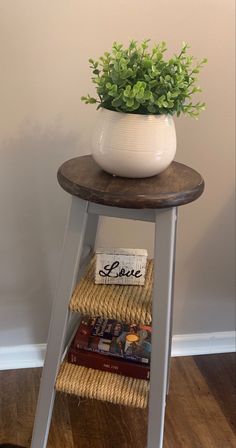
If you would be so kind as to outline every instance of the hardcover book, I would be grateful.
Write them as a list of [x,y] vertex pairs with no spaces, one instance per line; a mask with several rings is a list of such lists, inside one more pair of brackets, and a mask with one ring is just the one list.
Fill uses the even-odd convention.
[[98,353],[115,357],[119,357],[130,361],[149,365],[150,362],[151,348],[151,327],[140,325],[123,323],[116,320],[97,317],[93,318],[89,316],[84,316],[76,333],[73,343],[74,348],[97,352]]
[[68,352],[67,360],[70,363],[82,366],[89,368],[105,371],[135,378],[140,379],[148,380],[150,376],[150,366],[144,364],[140,364],[132,362],[122,359],[100,354],[93,351],[88,351],[80,349],[70,348]]

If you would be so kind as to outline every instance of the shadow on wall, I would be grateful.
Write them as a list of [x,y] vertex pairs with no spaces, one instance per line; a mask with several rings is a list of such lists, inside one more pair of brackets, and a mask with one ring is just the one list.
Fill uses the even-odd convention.
[[1,142],[0,184],[1,208],[0,231],[0,294],[1,298],[0,333],[0,346],[20,344],[45,342],[46,338],[50,314],[50,309],[56,281],[66,216],[69,198],[61,189],[57,183],[56,175],[58,167],[65,160],[78,155],[78,135],[64,132],[58,125],[44,129],[36,125],[23,130],[17,138]]
[[[204,238],[196,243],[186,259],[184,264],[185,274],[185,285],[181,285],[182,293],[184,292],[181,302],[180,322],[179,323],[180,328],[189,326],[190,331],[192,332],[195,325],[199,332],[232,331],[235,329],[235,256],[234,252],[235,248],[235,200],[233,192],[219,215],[214,218],[204,234]],[[219,314],[219,308],[225,309],[224,316]],[[186,316],[190,317],[192,321],[186,325]],[[200,322],[195,322],[196,316],[200,317]],[[188,269],[194,262],[194,269]],[[204,309],[204,314],[199,312]],[[212,328],[209,328],[210,321]]]

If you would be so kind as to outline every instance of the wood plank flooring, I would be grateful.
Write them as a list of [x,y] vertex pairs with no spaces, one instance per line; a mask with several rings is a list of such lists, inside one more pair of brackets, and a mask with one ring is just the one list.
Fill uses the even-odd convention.
[[[164,448],[236,448],[236,442],[236,371],[234,354],[213,355],[179,358],[172,359],[170,392],[167,401]],[[62,394],[57,394],[47,448],[146,448],[147,420],[147,411],[136,410],[94,401],[82,400]],[[30,447],[30,443],[39,384],[41,369],[24,369],[26,370],[4,371],[0,372],[0,444],[10,443]]]

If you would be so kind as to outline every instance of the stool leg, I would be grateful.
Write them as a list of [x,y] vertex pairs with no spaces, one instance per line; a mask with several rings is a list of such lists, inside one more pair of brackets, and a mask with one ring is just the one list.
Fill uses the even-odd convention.
[[[87,211],[88,203],[72,196],[72,201],[67,223],[64,242],[61,267],[60,276],[54,301],[50,325],[47,350],[41,381],[37,407],[31,446],[31,448],[46,448],[55,395],[54,386],[61,359],[67,327],[68,317],[68,306],[76,281],[78,273],[84,241],[87,235],[85,235],[87,222],[88,220],[88,227],[97,227],[89,225],[94,218],[89,214],[89,222]],[[91,240],[91,235],[88,235],[88,239]]]
[[174,245],[173,252],[174,250],[173,257],[173,264],[172,285],[171,302],[170,321],[169,342],[168,366],[167,381],[167,388],[166,393],[168,396],[169,391],[170,381],[170,376],[171,360],[172,340],[173,321],[174,303],[174,289],[175,269],[175,264],[176,244],[177,223],[178,211],[178,210],[176,207],[176,222],[174,234]]
[[[95,243],[98,225],[99,215],[92,215],[88,213],[87,223],[86,228],[82,258],[81,259],[82,269],[79,269],[78,274],[76,280],[76,284],[79,282],[89,262],[89,259],[94,252]],[[71,341],[74,334],[81,320],[81,314],[76,312],[69,311],[66,339],[65,337],[64,341],[64,345],[63,350],[67,349],[68,345]]]
[[160,211],[156,211],[155,242],[154,284],[152,318],[152,348],[151,369],[150,388],[149,411],[148,440],[148,448],[163,448],[163,442],[165,409],[168,369],[169,343],[171,320],[171,312],[172,290],[174,262],[175,235],[176,221],[176,208]]

